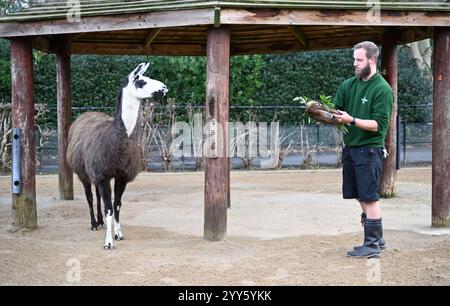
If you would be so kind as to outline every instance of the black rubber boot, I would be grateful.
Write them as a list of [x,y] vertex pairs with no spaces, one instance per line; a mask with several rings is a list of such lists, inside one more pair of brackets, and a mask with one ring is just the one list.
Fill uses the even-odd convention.
[[[383,237],[383,230],[381,229],[382,232],[381,237],[379,241],[379,246],[381,250],[387,249],[386,248],[386,243]],[[361,223],[363,227],[366,220],[367,216],[365,212],[361,213]],[[355,250],[357,250],[363,246],[363,245],[359,246],[355,246],[354,249]]]
[[378,257],[381,253],[381,251],[378,242],[380,240],[382,231],[382,218],[378,219],[367,219],[364,223],[364,245],[356,250],[350,251],[346,254],[350,257],[367,258]]

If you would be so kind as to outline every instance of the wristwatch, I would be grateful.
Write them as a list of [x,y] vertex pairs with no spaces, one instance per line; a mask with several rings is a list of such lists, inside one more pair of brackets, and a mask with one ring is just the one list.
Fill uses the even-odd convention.
[[356,120],[354,116],[350,124],[353,126],[356,124]]

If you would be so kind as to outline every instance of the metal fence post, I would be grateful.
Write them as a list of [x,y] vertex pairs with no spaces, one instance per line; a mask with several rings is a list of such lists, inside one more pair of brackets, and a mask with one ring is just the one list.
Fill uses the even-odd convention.
[[406,127],[407,123],[405,122],[404,121],[402,126],[403,128],[403,164],[406,165]]
[[20,194],[21,178],[21,136],[22,138],[21,128],[13,128],[12,130],[13,134],[12,139],[12,194]]

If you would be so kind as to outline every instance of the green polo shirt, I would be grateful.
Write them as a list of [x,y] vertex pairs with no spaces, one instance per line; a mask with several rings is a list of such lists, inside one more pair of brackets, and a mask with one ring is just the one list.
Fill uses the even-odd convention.
[[368,131],[352,126],[348,126],[348,133],[344,135],[344,142],[346,146],[355,147],[361,146],[384,147],[385,140],[393,105],[393,94],[390,86],[380,74],[377,73],[366,82],[355,77],[348,79],[341,84],[336,93],[333,99],[333,103],[335,104],[337,109],[344,110],[351,116],[360,119],[367,119],[376,120],[379,129],[375,132]]

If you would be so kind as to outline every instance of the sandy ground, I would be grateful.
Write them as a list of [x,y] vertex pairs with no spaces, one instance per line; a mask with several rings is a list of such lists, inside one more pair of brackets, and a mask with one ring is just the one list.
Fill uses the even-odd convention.
[[231,172],[231,207],[228,211],[228,229],[226,239],[217,243],[203,240],[203,173],[162,173],[142,174],[129,186],[124,194],[121,221],[125,240],[114,243],[117,249],[110,251],[103,250],[105,230],[91,231],[88,211],[81,185],[76,180],[74,201],[58,201],[57,176],[37,176],[38,229],[33,232],[9,233],[11,220],[10,177],[0,177],[0,285],[450,285],[450,229],[431,229],[431,168],[411,168],[398,171],[398,197],[382,201],[385,235],[389,247],[379,259],[354,259],[346,257],[346,251],[362,241],[362,230],[359,224],[359,208],[355,201],[342,199],[340,194],[341,178],[340,170],[304,170]]

